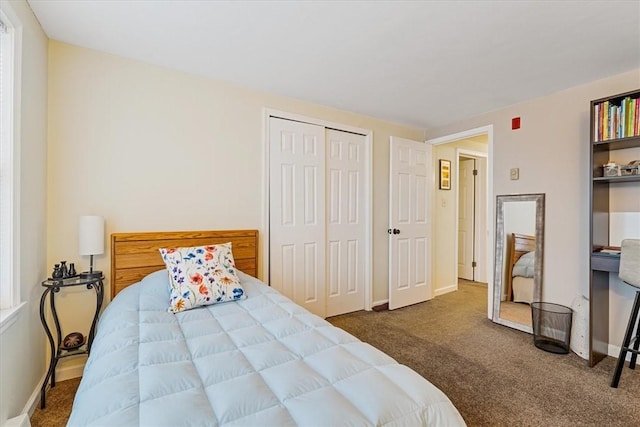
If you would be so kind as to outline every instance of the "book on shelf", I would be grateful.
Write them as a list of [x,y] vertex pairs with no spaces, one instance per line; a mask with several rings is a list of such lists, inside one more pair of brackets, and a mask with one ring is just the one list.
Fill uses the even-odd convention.
[[638,115],[640,111],[640,99],[632,99],[630,105],[630,131],[632,135],[636,136],[640,135],[640,128],[638,120]]
[[601,127],[602,119],[602,104],[596,104],[595,108],[593,109],[598,112],[596,113],[594,117],[595,125],[597,130],[594,133],[595,137],[594,138],[596,142],[601,141],[602,141],[602,125]]
[[594,127],[593,132],[594,138],[594,142],[598,142],[629,137],[640,136],[640,98],[628,96],[616,102],[608,100],[593,105],[593,115]]

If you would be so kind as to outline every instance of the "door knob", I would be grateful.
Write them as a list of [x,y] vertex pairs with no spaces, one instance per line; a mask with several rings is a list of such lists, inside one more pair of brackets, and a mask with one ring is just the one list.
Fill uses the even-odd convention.
[[400,234],[400,230],[396,228],[393,229],[393,234]]

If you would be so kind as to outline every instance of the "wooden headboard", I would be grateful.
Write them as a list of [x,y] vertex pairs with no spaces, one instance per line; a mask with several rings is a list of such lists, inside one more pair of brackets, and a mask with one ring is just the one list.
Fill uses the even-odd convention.
[[526,235],[514,233],[511,233],[511,238],[508,243],[509,251],[509,260],[507,278],[507,301],[512,301],[512,296],[513,268],[515,264],[520,258],[524,254],[535,250],[536,244],[535,236]]
[[165,268],[165,266],[158,249],[163,248],[188,247],[231,242],[235,263],[238,269],[249,275],[257,277],[258,237],[258,230],[222,230],[218,231],[153,232],[131,233],[115,233],[111,235],[111,299],[115,297],[118,292],[130,285],[137,282],[150,273]]

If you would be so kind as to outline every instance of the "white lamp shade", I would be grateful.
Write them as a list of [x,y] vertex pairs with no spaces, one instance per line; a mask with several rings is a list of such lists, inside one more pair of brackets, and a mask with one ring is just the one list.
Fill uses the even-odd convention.
[[104,253],[104,219],[100,216],[81,216],[79,224],[79,238],[78,242],[79,252],[80,255],[98,255]]

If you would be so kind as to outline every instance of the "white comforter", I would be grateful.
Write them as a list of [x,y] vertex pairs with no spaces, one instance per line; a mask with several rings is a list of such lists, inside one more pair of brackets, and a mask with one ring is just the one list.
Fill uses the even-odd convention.
[[464,421],[446,396],[421,376],[378,350],[305,310],[263,283],[245,274],[241,277],[248,299],[238,302],[229,302],[173,314],[167,312],[169,295],[167,273],[160,270],[121,292],[105,310],[74,403],[69,426],[101,425],[110,426],[140,425],[144,426],[217,425],[276,426],[300,425],[317,426],[355,425],[450,426],[464,425]]

